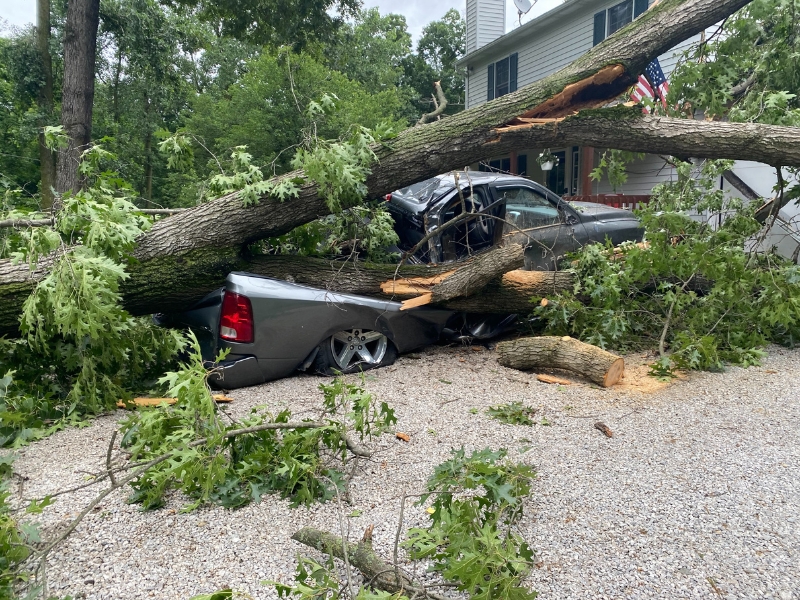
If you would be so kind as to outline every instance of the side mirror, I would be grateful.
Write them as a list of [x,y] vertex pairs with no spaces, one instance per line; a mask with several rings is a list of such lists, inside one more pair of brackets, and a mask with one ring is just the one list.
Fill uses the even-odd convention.
[[577,216],[571,213],[565,212],[565,223],[568,225],[576,225],[580,222]]

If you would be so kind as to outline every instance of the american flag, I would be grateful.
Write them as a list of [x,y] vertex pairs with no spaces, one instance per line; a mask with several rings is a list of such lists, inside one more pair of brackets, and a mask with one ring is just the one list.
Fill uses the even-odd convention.
[[[639,79],[631,94],[631,98],[637,103],[642,101],[645,97],[653,99],[657,98],[661,100],[665,109],[667,105],[666,99],[669,89],[669,85],[657,58],[656,57],[647,67],[644,74],[640,75]],[[644,112],[650,112],[649,108],[645,108]]]

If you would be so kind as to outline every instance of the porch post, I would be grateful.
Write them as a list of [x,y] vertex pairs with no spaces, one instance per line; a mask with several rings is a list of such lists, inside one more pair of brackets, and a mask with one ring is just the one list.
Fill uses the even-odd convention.
[[517,151],[511,151],[509,157],[510,155],[510,173],[513,175],[518,175],[518,155]]
[[588,196],[592,194],[592,181],[590,176],[593,169],[594,155],[594,147],[581,147],[581,188],[579,194]]

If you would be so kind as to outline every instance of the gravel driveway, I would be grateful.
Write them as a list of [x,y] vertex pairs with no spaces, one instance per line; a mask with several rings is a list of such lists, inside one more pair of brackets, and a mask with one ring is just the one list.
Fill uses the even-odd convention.
[[[535,465],[539,474],[521,528],[538,557],[528,584],[544,599],[659,598],[800,599],[800,352],[774,348],[762,367],[698,374],[647,394],[631,385],[602,391],[585,384],[558,386],[539,383],[533,375],[499,367],[491,350],[464,348],[433,348],[368,375],[367,389],[396,409],[399,430],[411,435],[408,443],[384,435],[373,459],[353,481],[353,517],[346,519],[355,539],[373,522],[376,551],[390,557],[401,493],[419,491],[435,465],[449,457],[450,448],[508,448],[513,459]],[[51,593],[91,599],[181,598],[226,587],[247,591],[255,598],[276,598],[274,590],[260,585],[261,579],[291,580],[295,553],[305,549],[288,537],[303,525],[338,531],[337,503],[294,509],[274,496],[234,512],[214,507],[181,514],[182,499],[174,496],[165,509],[142,514],[118,493],[107,498],[51,556],[48,576]],[[86,473],[103,469],[106,447],[121,413],[97,419],[91,427],[60,432],[20,451],[15,470],[25,477],[24,496],[38,496],[85,481]],[[318,377],[300,376],[231,393],[235,400],[226,410],[243,415],[253,406],[291,407],[297,416],[312,416],[321,404]],[[520,400],[539,409],[539,424],[532,427],[503,425],[483,414],[489,405]],[[94,496],[90,489],[61,498],[40,517],[46,533],[60,528]],[[406,509],[405,528],[426,523],[423,508]],[[598,420],[609,426],[615,437],[607,438],[593,427]]]

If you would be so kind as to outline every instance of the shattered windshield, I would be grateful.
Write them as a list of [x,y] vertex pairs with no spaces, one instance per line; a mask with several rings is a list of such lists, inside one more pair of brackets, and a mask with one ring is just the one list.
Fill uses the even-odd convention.
[[447,178],[435,177],[398,190],[395,194],[414,200],[420,203],[425,204],[441,196],[441,195],[454,188],[452,178]]

